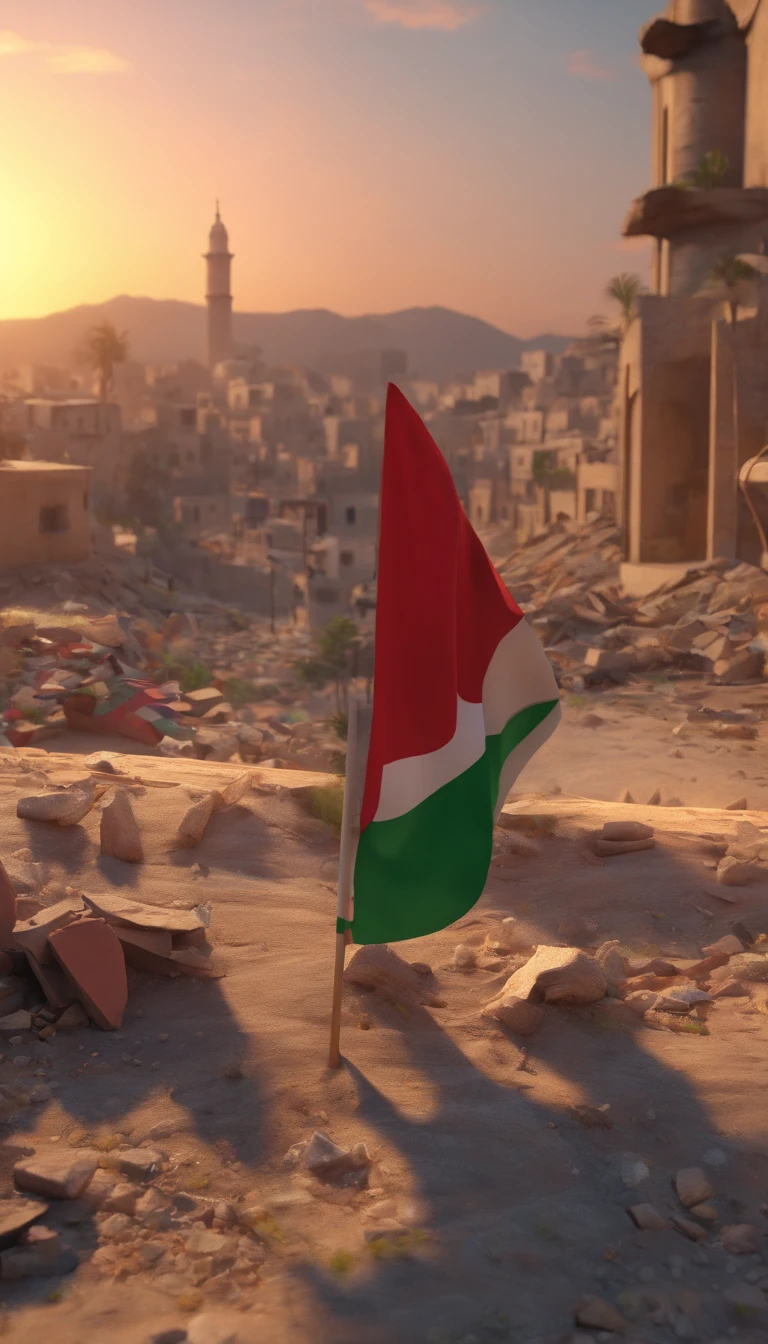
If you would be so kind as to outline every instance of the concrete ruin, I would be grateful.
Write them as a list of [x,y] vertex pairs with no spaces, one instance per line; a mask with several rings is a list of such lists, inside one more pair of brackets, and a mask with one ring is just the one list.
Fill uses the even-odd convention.
[[[625,534],[624,582],[630,591],[649,590],[678,568],[724,555],[760,564],[763,545],[739,484],[739,470],[768,443],[768,5],[762,0],[672,0],[666,13],[645,26],[640,35],[643,64],[653,90],[653,187],[633,203],[624,226],[624,236],[655,239],[651,293],[640,297],[623,343],[620,373],[620,439],[623,468],[622,512]],[[728,289],[712,275],[724,257],[743,257],[758,275]]]

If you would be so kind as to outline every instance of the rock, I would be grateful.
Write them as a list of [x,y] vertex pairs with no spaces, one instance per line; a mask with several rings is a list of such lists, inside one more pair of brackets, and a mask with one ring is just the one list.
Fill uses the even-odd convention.
[[747,647],[729,656],[718,658],[713,667],[714,674],[722,684],[730,685],[753,680],[762,677],[765,659],[764,652],[752,651]]
[[84,1193],[100,1162],[98,1153],[82,1149],[75,1150],[41,1149],[32,1156],[23,1158],[14,1165],[13,1171],[14,1181],[18,1189],[25,1190],[53,1199],[75,1199]]
[[755,1314],[761,1318],[768,1312],[768,1300],[763,1292],[757,1286],[746,1283],[742,1283],[727,1289],[722,1293],[723,1300],[736,1308],[740,1316]]
[[48,941],[50,933],[68,924],[75,916],[85,910],[84,902],[78,894],[71,894],[54,905],[43,909],[37,914],[26,920],[18,922],[14,930],[13,941],[24,952],[33,956],[37,962],[44,964],[52,959]]
[[[735,978],[748,982],[755,983],[768,981],[768,957],[755,953],[743,953],[730,959],[728,969]],[[0,1029],[2,1029],[2,1022],[0,1022]]]
[[371,1162],[366,1146],[360,1142],[348,1151],[339,1147],[325,1134],[315,1130],[303,1152],[302,1159],[307,1169],[319,1179],[335,1183],[347,1183],[346,1177],[357,1177],[366,1172]]
[[64,970],[77,987],[79,996],[84,1002],[93,1021],[105,1030],[119,1029],[127,1002],[128,989],[124,957],[120,943],[113,929],[102,919],[85,917],[54,931],[49,938],[51,949]]
[[5,1250],[16,1242],[25,1230],[48,1212],[49,1204],[40,1200],[21,1198],[17,1199],[0,1199],[0,1250]]
[[761,1230],[756,1226],[748,1224],[738,1224],[723,1227],[720,1235],[724,1250],[730,1255],[751,1255],[756,1254],[761,1250],[763,1238]]
[[648,1012],[656,1008],[659,998],[658,994],[650,990],[638,990],[627,994],[623,1001],[627,1007],[628,1007],[639,1016],[643,1016]]
[[597,836],[592,846],[594,851],[598,856],[607,857],[629,853],[633,853],[651,849],[657,844],[654,838],[650,838],[631,841],[607,840]]
[[209,710],[224,699],[223,693],[213,687],[209,687],[185,693],[185,699],[191,706],[191,714],[196,717],[201,717]]
[[90,1211],[99,1211],[114,1188],[116,1183],[115,1174],[110,1170],[99,1168],[95,1173],[82,1198]]
[[611,841],[636,841],[653,838],[655,829],[642,823],[634,821],[605,822],[601,834],[603,839]]
[[609,1304],[597,1296],[590,1295],[582,1299],[575,1310],[575,1317],[577,1324],[593,1329],[615,1333],[624,1333],[627,1328],[627,1324],[623,1317]]
[[658,1002],[655,1006],[662,1012],[669,1012],[688,1013],[693,1006],[702,1003],[707,1003],[711,1001],[709,994],[692,985],[684,986],[663,990],[660,994]]
[[641,1231],[652,1230],[663,1230],[669,1228],[669,1221],[657,1211],[653,1205],[646,1203],[630,1207],[629,1213],[636,1225]]
[[634,804],[635,800],[629,789],[627,787],[622,793],[619,799],[619,803],[630,804]]
[[719,883],[728,886],[743,886],[747,884],[750,878],[755,872],[754,865],[749,862],[745,862],[731,856],[725,856],[718,865],[716,876]]
[[715,1000],[723,998],[740,998],[749,997],[749,991],[741,981],[733,978],[730,978],[710,990],[711,997]]
[[56,1032],[77,1029],[88,1025],[89,1019],[86,1011],[80,1004],[76,1003],[66,1008],[57,1019],[55,1025]]
[[742,922],[737,922],[730,926],[730,934],[739,939],[744,947],[752,947],[755,943],[755,938],[747,927]]
[[122,1214],[133,1216],[139,1196],[139,1190],[133,1185],[126,1183],[121,1183],[113,1185],[100,1206],[105,1212]]
[[549,1002],[568,1001],[589,1003],[604,998],[607,988],[606,977],[598,962],[577,949],[541,946],[522,968],[513,973],[494,1002],[501,1002],[511,998],[539,1001],[543,998]]
[[627,1153],[621,1158],[620,1169],[622,1183],[626,1189],[635,1189],[650,1178],[650,1171],[646,1163],[642,1159]]
[[609,989],[617,989],[623,987],[627,980],[628,962],[621,952],[619,942],[614,939],[601,945],[595,954],[595,959],[602,968]]
[[96,797],[95,781],[90,780],[83,785],[51,793],[32,796],[18,800],[16,812],[20,819],[53,822],[61,826],[70,826],[79,823],[93,807]]
[[629,966],[628,975],[633,978],[645,975],[651,975],[663,977],[675,977],[679,972],[675,964],[661,958],[656,957],[640,964]]
[[713,1223],[717,1222],[719,1217],[716,1207],[710,1203],[703,1203],[692,1207],[691,1211],[697,1219],[709,1223]]
[[517,1034],[526,1036],[534,1034],[543,1023],[545,1016],[544,1010],[538,1005],[528,1000],[510,995],[499,1001],[495,1001],[489,1013],[488,1009],[483,1010],[483,1016],[493,1016],[505,1026]]
[[427,963],[419,962],[410,963],[410,968],[423,977],[432,976],[432,968]]
[[230,783],[214,792],[215,809],[233,805],[239,802],[244,796],[250,792],[254,775],[249,771],[240,774],[233,778]]
[[43,1084],[39,1084],[31,1089],[29,1093],[29,1099],[32,1104],[42,1104],[46,1103],[52,1099],[54,1094],[50,1086]]
[[143,846],[139,829],[128,792],[123,789],[117,789],[110,803],[102,810],[100,839],[102,855],[131,863],[142,862],[144,857]]
[[0,861],[0,948],[6,948],[12,946],[12,936],[17,917],[17,894],[16,889],[4,865]]
[[[725,806],[724,810],[733,811],[742,811],[748,809],[748,801],[746,797],[742,796],[733,801]],[[727,735],[722,730],[726,728],[741,727],[741,725],[723,725],[720,731],[721,736]],[[757,736],[756,730],[752,729],[750,735]],[[741,736],[740,732],[738,735]]]
[[661,804],[662,795],[660,790],[656,789],[648,800],[648,805],[653,806],[657,806]]
[[704,1203],[712,1197],[713,1190],[701,1168],[688,1168],[678,1170],[674,1181],[675,1189],[682,1204],[689,1209],[696,1205]]
[[344,983],[375,991],[388,1001],[420,1003],[425,993],[421,977],[402,959],[386,945],[369,945],[361,948],[353,955],[344,973]]
[[241,1322],[237,1320],[219,1313],[205,1312],[193,1318],[188,1325],[186,1339],[188,1344],[245,1344],[245,1336],[240,1333]]
[[[744,949],[740,940],[732,934],[728,934],[718,940],[714,943],[702,949],[704,956],[708,958],[722,955],[726,958],[742,953]],[[724,961],[719,964],[726,964]]]
[[108,1237],[119,1236],[130,1229],[132,1225],[131,1218],[126,1214],[117,1212],[111,1214],[102,1220],[99,1225],[99,1231],[103,1237]]
[[96,895],[87,895],[85,899],[89,907],[98,915],[115,925],[124,925],[141,929],[163,929],[172,933],[195,932],[205,928],[204,921],[196,911],[151,905],[135,901],[113,892]]
[[25,1010],[18,1010],[10,1014],[0,1018],[0,1033],[5,1034],[14,1034],[20,1031],[29,1030],[32,1024],[31,1014]]
[[28,1229],[19,1246],[4,1252],[0,1256],[0,1279],[10,1281],[39,1277],[50,1277],[72,1271],[77,1265],[78,1259],[70,1253],[63,1255],[58,1233],[44,1226],[37,1225]]
[[689,1239],[695,1242],[700,1242],[705,1240],[709,1237],[706,1229],[688,1219],[683,1218],[677,1215],[672,1215],[671,1221],[676,1230]]
[[710,955],[691,965],[685,966],[683,974],[688,980],[696,982],[706,979],[713,971],[727,965],[729,961],[730,954],[721,952]]
[[229,1238],[216,1231],[204,1228],[193,1230],[187,1239],[187,1250],[190,1255],[197,1256],[213,1256],[225,1253],[230,1244]]
[[117,1167],[123,1174],[135,1180],[148,1180],[162,1163],[163,1159],[162,1154],[150,1148],[137,1148],[119,1152],[116,1156]]
[[453,958],[453,963],[456,968],[466,970],[475,968],[477,964],[477,955],[475,949],[464,944],[458,944],[454,951]]
[[176,848],[195,848],[202,838],[208,823],[216,805],[217,795],[213,791],[192,805],[185,814],[179,826],[176,841]]

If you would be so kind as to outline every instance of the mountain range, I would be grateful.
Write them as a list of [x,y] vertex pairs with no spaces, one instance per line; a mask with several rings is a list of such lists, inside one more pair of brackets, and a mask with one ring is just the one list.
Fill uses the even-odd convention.
[[[388,314],[345,317],[325,309],[300,310],[284,313],[235,313],[232,321],[235,343],[260,347],[268,364],[313,366],[320,359],[326,368],[330,356],[377,349],[406,350],[412,375],[443,379],[481,369],[518,368],[522,351],[539,347],[559,354],[573,338],[548,334],[524,341],[484,321],[444,307],[409,308]],[[119,296],[97,305],[84,305],[42,317],[0,321],[0,369],[32,363],[68,367],[88,328],[107,319],[129,336],[131,358],[144,362],[170,364],[185,359],[205,360],[206,314],[204,306],[172,300]]]

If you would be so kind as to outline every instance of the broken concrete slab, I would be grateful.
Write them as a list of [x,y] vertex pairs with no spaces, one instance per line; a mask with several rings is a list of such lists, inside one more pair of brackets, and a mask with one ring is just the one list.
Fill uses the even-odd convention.
[[106,856],[132,863],[143,862],[144,854],[140,831],[138,826],[129,794],[126,790],[118,789],[109,804],[103,809],[101,817],[101,853]]
[[13,1167],[14,1181],[18,1189],[32,1192],[51,1199],[76,1199],[84,1192],[97,1169],[99,1164],[99,1153],[83,1149],[71,1150],[50,1148],[38,1150],[34,1155],[20,1159]]
[[209,687],[185,693],[185,700],[191,705],[190,713],[196,717],[202,717],[205,713],[224,699],[223,692],[213,687]]
[[77,988],[78,993],[94,1022],[105,1030],[119,1029],[127,1002],[127,981],[123,951],[114,930],[103,919],[84,917],[51,933],[49,940],[53,953]]

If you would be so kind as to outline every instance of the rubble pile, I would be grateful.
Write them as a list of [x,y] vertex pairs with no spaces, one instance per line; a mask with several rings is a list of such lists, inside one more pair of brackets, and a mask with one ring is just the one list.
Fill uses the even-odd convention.
[[33,896],[18,897],[16,887],[4,866],[0,864],[0,934],[4,946],[0,954],[0,1038],[6,1039],[21,1031],[35,1030],[42,1041],[59,1031],[92,1022],[104,1030],[119,1030],[128,1000],[127,965],[160,975],[209,977],[214,975],[208,939],[211,912],[208,906],[167,908],[148,905],[113,894],[89,895],[67,886],[54,904],[45,905]]
[[721,559],[692,567],[683,578],[673,580],[643,599],[624,596],[619,584],[620,528],[608,522],[580,524],[557,522],[545,535],[496,563],[504,583],[516,599],[549,652],[561,685],[576,691],[603,684],[623,684],[633,674],[659,670],[708,676],[721,685],[761,679],[768,649],[768,574],[752,565]]

